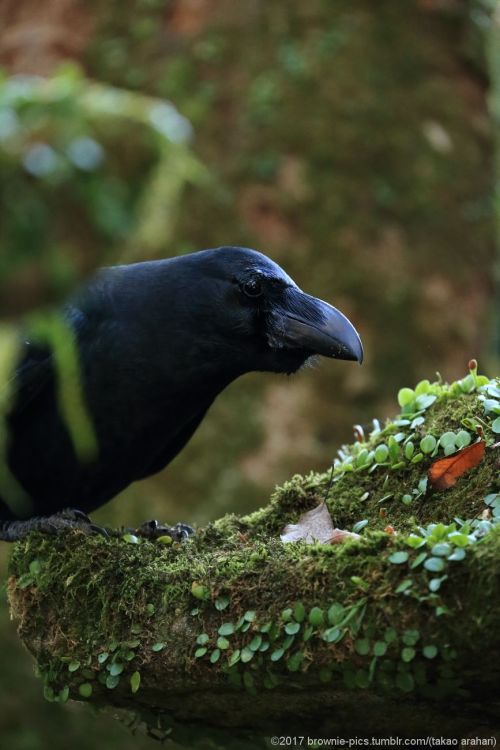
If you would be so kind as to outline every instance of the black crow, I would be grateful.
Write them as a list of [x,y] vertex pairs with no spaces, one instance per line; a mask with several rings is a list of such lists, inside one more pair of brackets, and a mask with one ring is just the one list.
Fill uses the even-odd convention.
[[[162,470],[188,442],[215,398],[232,381],[251,370],[293,374],[314,354],[362,362],[363,348],[355,328],[343,314],[325,302],[305,294],[279,266],[258,251],[237,247],[221,247],[163,260],[106,268],[68,302],[62,312],[76,340],[85,405],[97,439],[98,454],[86,461],[79,457],[61,413],[60,390],[57,386],[58,372],[51,350],[35,340],[25,342],[15,376],[12,407],[7,416],[7,460],[10,473],[29,498],[23,508],[7,496],[0,497],[0,540],[16,540],[33,529],[48,530],[91,523],[85,514],[103,505],[129,484]],[[145,533],[168,533],[151,522]],[[182,526],[171,532],[181,537],[185,530]]]

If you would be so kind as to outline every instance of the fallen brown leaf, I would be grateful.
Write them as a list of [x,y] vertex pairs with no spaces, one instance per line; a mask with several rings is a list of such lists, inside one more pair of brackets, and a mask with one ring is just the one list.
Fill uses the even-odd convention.
[[347,538],[354,538],[358,539],[359,535],[352,532],[334,528],[332,520],[326,504],[322,502],[316,508],[301,515],[297,524],[290,524],[285,527],[280,537],[282,542],[286,543],[300,541],[304,541],[308,544],[312,544],[318,542],[326,544],[334,544],[343,542]]
[[467,472],[476,466],[483,460],[485,452],[485,442],[480,440],[470,445],[447,457],[435,461],[428,470],[428,479],[431,485],[437,489],[447,489],[455,485],[458,479]]

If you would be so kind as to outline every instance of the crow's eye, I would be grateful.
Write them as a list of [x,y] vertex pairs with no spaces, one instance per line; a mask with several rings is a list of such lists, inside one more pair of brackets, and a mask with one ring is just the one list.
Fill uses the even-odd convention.
[[252,279],[244,283],[243,288],[244,293],[249,297],[254,298],[261,296],[263,292],[263,289],[261,281],[257,279]]

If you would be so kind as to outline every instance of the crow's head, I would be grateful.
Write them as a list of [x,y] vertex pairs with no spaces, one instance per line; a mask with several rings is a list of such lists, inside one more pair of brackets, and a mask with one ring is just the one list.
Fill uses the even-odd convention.
[[337,309],[325,302],[302,292],[292,279],[279,266],[264,255],[251,249],[236,247],[223,247],[213,250],[201,251],[185,258],[198,265],[198,273],[189,275],[199,281],[192,288],[193,300],[203,305],[206,324],[201,326],[208,340],[216,344],[217,340],[226,342],[231,351],[233,360],[239,362],[242,370],[254,370],[292,373],[304,364],[306,360],[315,355],[362,362],[363,350],[359,335],[348,319]]

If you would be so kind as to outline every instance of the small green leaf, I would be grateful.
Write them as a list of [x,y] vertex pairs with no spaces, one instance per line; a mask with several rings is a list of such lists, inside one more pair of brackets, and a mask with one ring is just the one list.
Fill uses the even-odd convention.
[[427,435],[421,439],[420,444],[420,449],[424,454],[428,454],[432,453],[435,448],[437,444],[436,438],[432,435]]
[[68,665],[68,671],[72,673],[73,672],[77,671],[80,667],[80,661],[76,660],[72,660]]
[[374,656],[380,657],[384,656],[387,650],[387,643],[383,641],[378,641],[374,644],[372,652],[373,651]]
[[120,679],[121,678],[117,675],[111,675],[111,674],[107,676],[105,684],[108,689],[112,689],[116,688],[119,683]]
[[262,643],[262,635],[258,634],[256,634],[251,641],[248,646],[252,651],[255,651],[259,649]]
[[344,614],[344,607],[340,603],[334,602],[328,609],[327,617],[329,625],[334,625],[338,623],[342,618]]
[[191,588],[191,592],[194,597],[200,600],[207,600],[210,596],[208,588],[204,585],[198,582],[193,581]]
[[78,689],[79,695],[84,698],[88,698],[92,695],[93,689],[92,685],[88,682],[85,682],[80,685]]
[[208,649],[205,647],[201,647],[197,649],[196,650],[194,654],[195,658],[199,658],[203,657],[206,654]]
[[153,652],[158,652],[163,650],[166,646],[167,645],[163,642],[157,642],[153,644],[152,649]]
[[435,658],[438,652],[438,648],[434,645],[428,645],[423,648],[423,654],[427,659],[431,659]]
[[34,559],[29,565],[29,570],[31,574],[35,577],[40,573],[41,569],[41,564],[39,560],[38,559]]
[[132,534],[126,534],[122,535],[123,542],[124,541],[131,544],[139,544],[139,539],[136,535]]
[[426,410],[430,406],[437,400],[437,396],[432,394],[423,394],[418,396],[417,397],[415,403],[416,411]]
[[281,619],[285,622],[287,622],[291,620],[293,616],[293,609],[291,608],[287,608],[282,611],[281,615]]
[[450,561],[459,561],[463,560],[466,556],[466,550],[462,547],[456,547],[452,553],[447,559]]
[[202,634],[199,634],[196,640],[197,644],[202,646],[207,644],[209,641],[209,635],[205,633],[200,633]]
[[424,379],[417,384],[415,388],[415,394],[418,396],[429,392],[431,385],[429,380],[428,379]]
[[497,417],[493,422],[491,426],[493,432],[497,434],[500,433],[500,417]]
[[429,582],[428,587],[430,591],[434,593],[438,591],[440,588],[442,583],[446,580],[448,576],[445,575],[445,576],[437,578],[432,578]]
[[322,639],[326,642],[331,643],[335,643],[342,639],[342,632],[339,628],[335,627],[330,627],[324,631],[322,635]]
[[387,628],[384,634],[384,638],[385,642],[389,644],[396,640],[397,636],[397,631],[392,627],[388,627],[390,628]]
[[156,613],[155,612],[156,610],[154,604],[150,603],[149,602],[146,606],[146,613],[150,616],[151,616]]
[[358,587],[364,591],[367,591],[369,587],[369,583],[362,578],[358,576],[351,576],[350,580],[354,585]]
[[314,630],[313,626],[309,625],[305,627],[303,634],[302,641],[307,642],[312,637]]
[[220,595],[215,601],[215,607],[218,611],[222,611],[228,607],[229,605],[229,597],[225,595]]
[[427,552],[421,552],[412,562],[410,566],[411,569],[414,569],[420,565],[427,557]]
[[296,602],[293,608],[293,616],[297,623],[302,623],[305,618],[306,612],[305,608],[302,602]]
[[298,671],[305,655],[301,652],[297,652],[290,657],[289,657],[286,663],[287,669],[292,672]]
[[256,616],[256,612],[254,611],[248,610],[243,616],[244,620],[248,622],[252,622],[254,621]]
[[210,657],[210,661],[213,665],[214,664],[219,660],[221,653],[220,649],[216,648],[211,654]]
[[289,635],[294,635],[299,632],[300,628],[300,623],[294,622],[287,622],[285,626],[285,632]]
[[228,660],[228,662],[229,666],[233,666],[240,660],[240,656],[241,654],[240,649],[236,649],[230,656]]
[[120,675],[123,671],[125,666],[121,663],[117,662],[114,663],[110,664],[107,668],[111,676],[116,676]]
[[460,430],[457,434],[455,439],[455,443],[458,448],[463,448],[471,443],[471,435],[468,431],[464,430]]
[[275,662],[279,661],[282,657],[284,653],[284,649],[282,648],[278,648],[271,653],[270,657],[271,661]]
[[413,582],[411,579],[404,579],[398,586],[395,591],[395,593],[403,593],[409,589],[412,586]]
[[409,556],[406,551],[396,551],[390,555],[388,559],[390,563],[395,564],[402,564],[408,561]]
[[456,433],[452,431],[447,431],[441,435],[439,439],[439,443],[443,449],[448,446],[450,446],[455,450]]
[[99,664],[104,664],[109,657],[109,653],[107,652],[100,652],[97,658]]
[[413,403],[415,397],[415,393],[411,388],[405,387],[399,390],[397,398],[398,404],[402,407],[408,406]]
[[386,444],[381,444],[376,447],[374,453],[375,461],[380,464],[386,462],[389,455],[389,450]]
[[443,557],[447,557],[452,551],[451,545],[445,542],[436,544],[432,548],[430,553],[434,556]]
[[130,680],[131,692],[134,694],[138,692],[140,685],[141,681],[141,677],[140,672],[136,671],[131,675]]
[[69,687],[65,686],[59,691],[58,696],[58,701],[61,703],[66,703],[69,697]]
[[358,533],[364,528],[368,525],[369,522],[368,519],[364,519],[357,522],[353,525],[352,530],[354,533]]
[[218,632],[219,635],[224,636],[232,635],[235,631],[235,627],[233,623],[229,622],[225,623],[224,623],[219,627]]
[[367,638],[358,639],[355,643],[355,648],[358,654],[363,656],[368,654],[370,651],[370,643]]
[[315,627],[322,625],[324,620],[324,613],[322,609],[316,606],[310,610],[309,615],[309,623]]
[[245,663],[249,662],[254,657],[255,653],[250,647],[246,646],[241,650],[241,654],[240,657],[242,662]]
[[414,648],[410,647],[406,647],[402,649],[401,653],[401,657],[403,661],[403,662],[407,663],[411,662],[414,658],[416,653]]
[[169,535],[162,535],[156,538],[156,543],[158,543],[167,546],[173,544],[173,538]]
[[414,646],[420,638],[420,634],[418,630],[414,629],[409,629],[404,631],[402,639],[404,644],[408,646]]
[[406,459],[410,460],[414,454],[415,447],[413,442],[409,440],[404,449],[405,457]]
[[458,547],[464,547],[469,545],[469,539],[467,535],[463,533],[457,532],[453,532],[448,535],[448,540]]
[[406,544],[407,544],[413,548],[417,548],[425,544],[425,539],[422,537],[415,534],[410,534],[405,540]]
[[429,557],[424,563],[424,568],[431,572],[441,572],[445,567],[445,563],[442,558],[436,557]]
[[216,642],[216,645],[218,649],[222,650],[226,650],[230,647],[230,642],[224,637],[220,635]]
[[47,685],[46,684],[43,688],[43,695],[46,701],[50,702],[54,702],[55,698],[55,696],[53,688]]

